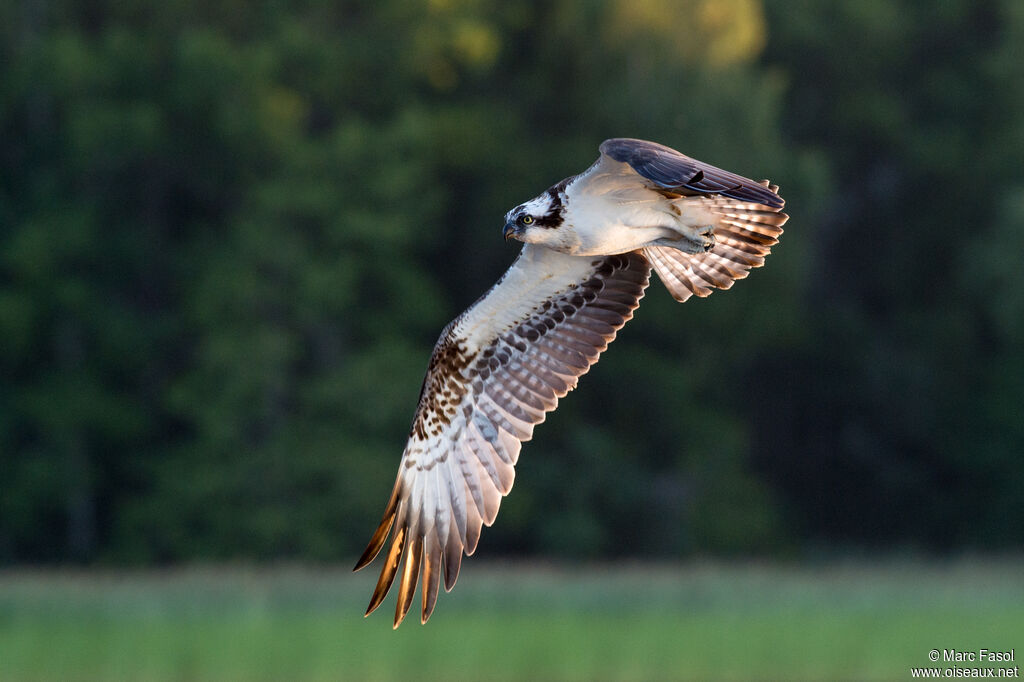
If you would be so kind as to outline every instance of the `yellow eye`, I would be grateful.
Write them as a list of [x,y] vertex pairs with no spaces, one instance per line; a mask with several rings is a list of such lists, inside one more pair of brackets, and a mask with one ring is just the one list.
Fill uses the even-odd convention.
[[529,225],[533,223],[534,222],[534,218],[532,216],[528,215],[524,215],[521,220],[524,225]]

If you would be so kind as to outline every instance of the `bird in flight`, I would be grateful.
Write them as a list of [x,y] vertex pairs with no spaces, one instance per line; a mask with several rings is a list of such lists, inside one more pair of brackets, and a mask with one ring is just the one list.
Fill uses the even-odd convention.
[[421,623],[426,623],[434,609],[442,576],[446,592],[454,587],[463,555],[473,555],[483,526],[493,524],[502,497],[510,491],[521,445],[596,361],[639,304],[654,270],[677,302],[727,288],[763,263],[787,219],[777,187],[766,180],[756,182],[689,157],[670,148],[644,140],[617,138],[601,143],[599,159],[585,172],[565,179],[507,213],[502,235],[525,243],[518,257],[496,284],[442,331],[431,357],[394,487],[381,521],[354,571],[372,562],[391,537],[366,616],[379,606],[400,572],[394,627],[398,627],[411,607],[418,582],[422,579]]

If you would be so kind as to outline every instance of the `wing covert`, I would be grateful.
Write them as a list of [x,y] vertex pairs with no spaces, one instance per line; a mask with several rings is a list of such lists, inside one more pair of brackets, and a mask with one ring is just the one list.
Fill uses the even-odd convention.
[[782,209],[783,203],[779,196],[767,186],[692,158],[669,147],[648,141],[628,138],[613,138],[603,142],[599,148],[601,153],[616,161],[629,164],[635,172],[664,189],[675,191],[682,195],[697,195],[716,194],[746,202],[752,202]]

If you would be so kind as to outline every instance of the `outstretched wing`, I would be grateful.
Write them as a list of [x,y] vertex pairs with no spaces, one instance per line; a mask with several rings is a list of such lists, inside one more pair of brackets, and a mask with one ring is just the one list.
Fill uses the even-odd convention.
[[785,204],[770,187],[689,157],[669,147],[648,141],[628,138],[614,138],[604,141],[600,146],[600,152],[616,161],[629,164],[636,173],[662,188],[671,190],[685,196],[716,194],[746,202],[761,204],[779,209]]
[[757,182],[699,161],[668,147],[648,141],[625,138],[608,139],[599,147],[603,156],[630,167],[647,187],[656,191],[673,203],[684,202],[691,207],[697,204],[714,218],[715,246],[707,253],[689,254],[667,246],[646,247],[643,252],[675,300],[684,301],[693,295],[705,298],[715,289],[729,289],[736,280],[745,278],[751,269],[762,265],[772,246],[777,244],[788,216],[781,211],[786,202],[778,195],[778,187],[765,180]]
[[401,569],[394,627],[399,625],[410,608],[421,572],[423,581],[421,621],[426,622],[435,606],[442,570],[446,590],[453,588],[463,556],[474,553],[482,526],[493,523],[502,497],[510,491],[521,442],[531,439],[533,429],[590,368],[635,310],[649,281],[650,265],[639,252],[602,257],[571,257],[539,246],[525,245],[519,257],[494,287],[445,329],[434,349],[397,479],[382,520],[354,570],[368,565],[392,537],[367,615],[380,605]]
[[[781,209],[784,202],[780,197],[778,207],[746,202],[719,195],[709,195],[689,200],[701,202],[709,213],[714,214],[717,219],[714,231],[715,245],[709,252],[698,254],[691,254],[663,246],[646,247],[643,251],[664,284],[677,301],[685,301],[692,295],[707,297],[715,289],[729,289],[736,280],[746,278],[750,269],[762,266],[772,247],[777,243],[788,217]],[[765,180],[762,185],[774,193],[779,188]]]

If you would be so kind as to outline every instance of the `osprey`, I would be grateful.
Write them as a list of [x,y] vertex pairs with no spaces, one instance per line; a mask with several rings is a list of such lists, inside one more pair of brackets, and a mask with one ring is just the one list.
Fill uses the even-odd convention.
[[602,142],[598,159],[587,171],[562,181],[506,214],[503,235],[525,243],[517,259],[493,287],[443,330],[431,357],[396,481],[381,522],[354,570],[368,565],[392,537],[366,615],[378,608],[401,570],[394,625],[396,629],[409,610],[422,573],[421,622],[425,623],[434,609],[443,572],[445,591],[454,587],[463,555],[473,555],[483,525],[492,525],[502,497],[511,490],[521,443],[530,439],[535,428],[597,360],[639,304],[653,268],[676,301],[708,296],[714,289],[727,289],[763,263],[787,219],[777,186],[748,179],[701,162],[654,142],[620,138]]

